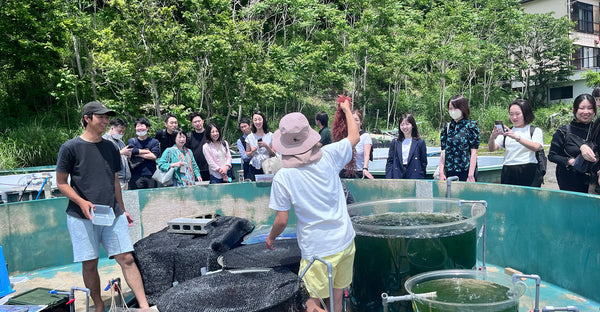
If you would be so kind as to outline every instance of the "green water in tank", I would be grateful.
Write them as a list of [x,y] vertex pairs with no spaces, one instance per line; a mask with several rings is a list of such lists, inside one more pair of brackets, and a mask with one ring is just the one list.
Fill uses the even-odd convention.
[[421,300],[417,299],[413,301],[413,307],[416,312],[426,311],[435,312],[467,310],[467,307],[461,310],[460,305],[448,305],[432,303],[431,300],[445,303],[468,304],[490,304],[477,307],[469,307],[469,311],[518,312],[518,299],[512,303],[507,305],[503,304],[496,309],[494,303],[505,302],[513,298],[512,292],[508,287],[488,281],[476,279],[464,278],[445,278],[422,282],[415,285],[412,289],[413,294],[421,294],[435,292],[435,296],[428,300]]
[[[446,228],[438,231],[430,229],[423,231],[416,230],[401,236],[391,236],[357,230],[355,241],[356,249],[350,302],[352,311],[361,312],[382,311],[381,294],[385,292],[392,296],[402,295],[407,293],[404,289],[404,282],[410,277],[420,273],[436,270],[459,268],[473,268],[476,263],[476,229],[472,224],[464,223],[450,230]],[[462,216],[438,213],[402,212],[394,212],[364,216],[356,216],[352,217],[353,224],[366,225],[376,225],[388,227],[394,227],[442,224],[464,220]],[[411,311],[411,302],[399,302],[389,306],[389,311]]]

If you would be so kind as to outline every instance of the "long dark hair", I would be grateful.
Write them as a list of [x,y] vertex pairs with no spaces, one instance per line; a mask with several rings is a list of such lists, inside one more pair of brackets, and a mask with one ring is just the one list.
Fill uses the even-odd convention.
[[595,104],[595,100],[593,96],[589,94],[582,94],[578,96],[574,99],[573,106],[573,115],[576,116],[576,113],[579,108],[580,104],[585,100],[588,100],[592,105],[594,113],[595,115],[597,112],[597,107]]
[[[266,118],[264,114],[260,111],[255,111],[252,116],[252,117],[255,115],[259,115],[262,117],[263,121],[263,123],[262,128],[265,134],[269,132],[269,128],[268,127]],[[252,132],[255,133],[257,132],[257,128],[255,126],[253,122],[252,125]]]
[[[412,125],[412,128],[411,135],[413,139],[420,139],[421,137],[415,120],[413,116],[413,115],[406,113],[407,114],[402,114],[400,118],[400,124],[405,119]],[[407,138],[404,137],[404,133],[401,130],[399,125],[398,131],[399,131],[398,137],[402,139],[402,140]]]
[[222,139],[222,135],[221,131],[217,125],[213,123],[209,123],[206,128],[206,129],[205,135],[206,141],[214,143],[212,139],[211,132],[213,128],[217,129],[218,133],[219,131],[219,136],[217,140],[217,141],[221,141]]

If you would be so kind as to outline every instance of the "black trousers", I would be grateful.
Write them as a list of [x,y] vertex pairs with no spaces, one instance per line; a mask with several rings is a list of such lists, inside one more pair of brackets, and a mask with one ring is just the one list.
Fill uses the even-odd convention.
[[[467,181],[468,177],[468,170],[466,171],[459,172],[455,171],[446,171],[446,178],[454,176],[457,176],[459,179],[459,181]],[[478,178],[478,170],[476,166],[474,173],[474,178],[476,182]]]
[[249,170],[248,174],[246,178],[252,180],[252,181],[256,181],[256,177],[255,176],[259,174],[264,174],[264,172],[262,169],[258,169],[254,167],[251,165],[249,165]]
[[156,188],[157,186],[157,182],[151,177],[153,176],[139,176],[135,177],[132,177],[129,182],[129,190],[141,189]]

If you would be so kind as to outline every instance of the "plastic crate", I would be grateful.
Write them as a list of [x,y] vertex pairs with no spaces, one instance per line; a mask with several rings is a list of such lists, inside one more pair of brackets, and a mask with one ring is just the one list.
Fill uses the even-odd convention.
[[42,311],[55,312],[69,312],[70,310],[66,303],[69,301],[68,295],[64,294],[51,294],[47,292],[52,289],[46,288],[36,288],[15,296],[9,299],[7,303],[9,305],[45,305],[48,307]]
[[95,205],[95,209],[90,208],[90,213],[92,217],[92,223],[96,225],[106,226],[110,226],[114,223],[115,215],[113,210],[110,206],[102,205]]

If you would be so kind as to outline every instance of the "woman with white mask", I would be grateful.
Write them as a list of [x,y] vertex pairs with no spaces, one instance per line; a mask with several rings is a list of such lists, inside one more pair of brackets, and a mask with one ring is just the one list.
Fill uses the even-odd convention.
[[440,164],[439,168],[440,180],[446,180],[447,177],[456,176],[462,181],[475,182],[477,179],[477,152],[480,142],[480,131],[476,121],[468,119],[470,115],[469,102],[463,95],[453,95],[448,102],[448,112],[452,120],[444,126],[441,132],[440,139],[442,152],[440,158]]

